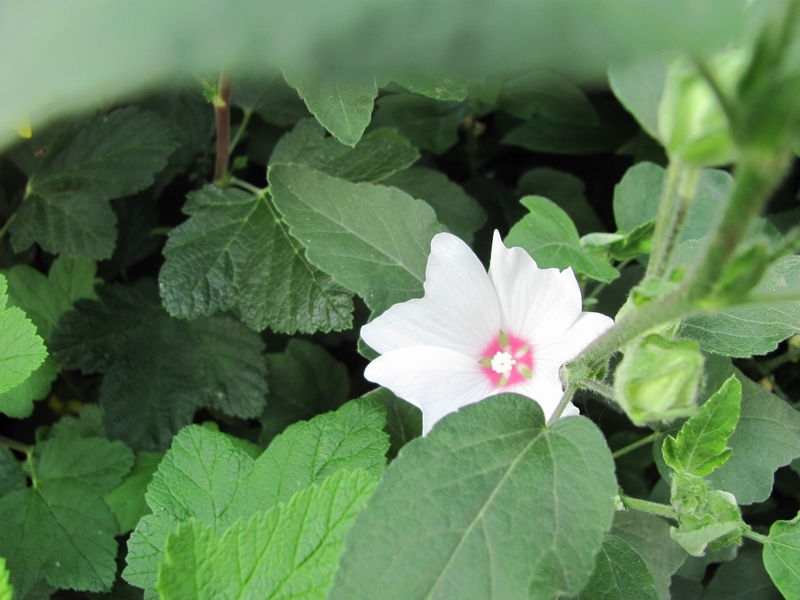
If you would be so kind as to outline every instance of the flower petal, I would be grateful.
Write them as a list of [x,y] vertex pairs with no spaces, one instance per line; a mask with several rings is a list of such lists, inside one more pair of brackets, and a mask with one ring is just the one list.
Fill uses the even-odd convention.
[[498,295],[502,313],[504,331],[511,333],[537,345],[555,340],[571,326],[581,313],[582,305],[581,292],[573,272],[569,268],[562,272],[557,269],[540,269],[530,255],[521,248],[506,248],[501,239],[499,233],[495,230],[489,275]]
[[448,233],[440,233],[433,238],[427,266],[424,297],[395,305],[361,329],[361,336],[367,344],[381,354],[409,346],[422,345],[446,348],[479,359],[481,352],[498,333],[500,326],[500,306],[492,284],[482,264],[469,247],[457,237]]
[[423,435],[427,434],[438,420],[462,407],[476,402],[490,395],[495,390],[476,362],[463,354],[447,349],[428,346],[409,346],[388,352],[370,363],[364,372],[366,378],[389,389],[398,396],[419,407],[423,414]]
[[613,319],[600,313],[592,312],[583,312],[567,331],[562,334],[559,338],[548,343],[535,345],[535,367],[555,364],[557,369],[563,364],[575,358],[586,347],[614,324]]
[[560,364],[554,367],[549,363],[540,365],[537,361],[534,367],[533,376],[508,391],[521,394],[533,399],[541,406],[546,419],[550,418],[563,396],[563,390],[559,375]]

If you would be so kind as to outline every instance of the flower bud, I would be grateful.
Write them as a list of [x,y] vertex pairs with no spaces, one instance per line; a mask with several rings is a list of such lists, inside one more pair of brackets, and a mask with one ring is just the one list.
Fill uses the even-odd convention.
[[696,396],[702,377],[704,360],[697,343],[690,340],[672,340],[656,334],[649,335],[629,346],[615,372],[614,386],[618,402],[634,424],[641,425],[649,421],[672,419],[677,417],[690,416],[697,411]]

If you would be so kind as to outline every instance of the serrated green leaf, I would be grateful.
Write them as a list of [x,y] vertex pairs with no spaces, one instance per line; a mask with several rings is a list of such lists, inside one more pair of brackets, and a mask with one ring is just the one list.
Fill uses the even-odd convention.
[[610,152],[617,149],[636,133],[635,122],[615,103],[601,101],[595,103],[594,107],[599,117],[599,124],[576,123],[540,114],[513,129],[504,136],[501,144],[520,147],[536,152],[572,155],[586,155]]
[[332,137],[326,137],[325,129],[314,119],[306,119],[297,123],[293,131],[284,135],[275,147],[270,158],[270,165],[281,163],[296,163],[305,165],[333,176],[355,182],[377,182],[408,167],[419,159],[419,152],[410,145],[409,141],[392,128],[380,128],[372,131],[360,139],[354,147],[348,147]]
[[800,596],[800,545],[800,515],[789,521],[776,521],[770,528],[769,536],[764,545],[763,554],[764,565],[776,587],[783,593],[786,598],[795,598]]
[[641,557],[645,562],[653,578],[655,588],[660,600],[670,600],[670,584],[672,575],[682,566],[688,554],[670,537],[670,524],[665,520],[655,515],[638,511],[622,511],[615,513],[613,525],[611,532],[627,542]]
[[400,449],[413,439],[422,435],[422,413],[419,408],[395,396],[390,390],[381,387],[366,394],[362,397],[378,403],[385,408],[387,419],[387,424],[384,430],[389,434],[391,444],[390,450],[391,456],[396,456]]
[[166,166],[168,157],[177,147],[170,125],[155,114],[130,107],[97,117],[84,126],[68,125],[46,139],[35,137],[14,152],[16,161],[29,178],[26,196],[10,229],[15,250],[21,252],[37,242],[50,253],[94,259],[109,258],[113,252],[116,235],[116,218],[107,200],[134,193],[153,183],[154,175]]
[[8,447],[4,446],[0,446],[0,497],[10,493],[18,489],[24,488],[26,484],[26,478],[20,464]]
[[14,589],[9,580],[10,575],[8,570],[6,568],[6,562],[4,558],[0,556],[0,600],[12,600]]
[[103,499],[112,511],[118,523],[118,534],[123,535],[133,530],[141,518],[151,512],[145,500],[145,492],[163,457],[160,453],[140,452],[136,454],[134,466],[122,481],[120,485],[105,495]]
[[73,311],[61,317],[51,340],[54,355],[65,368],[106,373],[100,388],[100,404],[105,409],[104,424],[110,437],[123,439],[136,450],[164,450],[175,432],[190,422],[195,410],[204,404],[209,404],[229,415],[251,418],[261,413],[266,392],[266,365],[262,354],[264,345],[259,336],[234,319],[226,315],[183,321],[167,316],[156,298],[145,296],[135,289],[118,286],[104,286],[97,289],[98,300],[79,300]]
[[599,125],[599,118],[592,104],[581,90],[565,78],[547,71],[539,70],[515,78],[505,82],[497,102],[498,107],[519,119],[527,120],[536,115],[542,115],[555,119],[586,125]]
[[[747,304],[727,309],[718,313],[693,317],[685,321],[681,327],[681,334],[696,339],[704,350],[732,357],[744,357],[765,354],[775,349],[781,341],[800,331],[800,300],[769,303]],[[770,267],[759,284],[751,291],[751,295],[800,295],[800,256],[786,256]]]
[[158,586],[161,597],[166,600],[236,598],[244,597],[266,599],[296,597],[324,600],[333,578],[346,535],[355,517],[363,507],[375,488],[376,477],[363,472],[338,472],[318,487],[314,486],[299,493],[286,505],[277,506],[266,512],[256,513],[249,521],[239,520],[218,541],[213,530],[196,519],[181,525],[167,538],[164,563],[159,571]]
[[262,425],[260,443],[266,445],[278,434],[291,424],[337,408],[346,402],[349,397],[350,383],[346,366],[337,361],[323,348],[305,340],[292,338],[283,353],[267,354],[269,392],[266,399],[266,407],[260,418]]
[[658,109],[664,88],[666,76],[666,64],[663,58],[658,56],[629,57],[626,61],[612,64],[608,69],[609,84],[616,97],[636,119],[652,138],[658,139]]
[[55,437],[63,434],[77,436],[82,438],[97,437],[107,438],[108,437],[103,426],[103,419],[104,411],[98,404],[84,404],[81,408],[78,416],[65,415],[51,427],[50,436]]
[[306,246],[309,261],[331,275],[344,286],[359,294],[372,311],[382,311],[394,304],[421,295],[431,238],[443,229],[435,218],[434,211],[425,203],[412,198],[400,190],[366,183],[355,184],[328,176],[301,165],[272,165],[269,170],[270,189],[276,204],[294,236]]
[[383,185],[397,187],[415,198],[423,200],[434,208],[438,221],[446,226],[453,233],[468,243],[472,243],[473,235],[486,221],[486,213],[477,201],[465,192],[462,187],[450,180],[441,172],[421,167],[413,167],[397,173],[383,181]]
[[667,436],[662,447],[663,456],[667,464],[677,471],[701,477],[709,474],[728,460],[732,452],[726,445],[738,422],[741,402],[741,385],[735,377],[731,376],[716,393],[703,404],[698,413],[685,422],[675,438]]
[[734,560],[720,564],[706,587],[702,600],[782,600],[784,597],[773,584],[764,566],[759,547],[745,543]]
[[56,379],[60,367],[49,355],[37,369],[33,371],[27,379],[20,384],[0,394],[0,411],[13,418],[20,419],[31,415],[34,407],[32,402],[45,398],[50,391],[52,382]]
[[116,573],[116,521],[101,496],[117,486],[133,463],[133,454],[124,444],[99,438],[81,438],[68,434],[57,436],[36,446],[33,462],[34,487],[19,489],[0,498],[0,555],[7,558],[13,584],[22,598],[43,572],[49,583],[57,587],[96,591],[110,588]]
[[297,91],[309,110],[324,127],[337,139],[342,143],[352,147],[356,145],[370,121],[375,99],[378,93],[374,78],[360,80],[334,77],[292,68],[282,68],[286,82]]
[[155,598],[156,579],[167,535],[178,524],[194,517],[220,534],[240,518],[248,518],[281,502],[288,502],[295,493],[322,480],[340,470],[366,470],[378,475],[384,467],[388,438],[382,431],[385,421],[381,407],[367,400],[356,400],[345,405],[336,412],[321,415],[308,422],[297,423],[278,436],[255,461],[235,445],[227,435],[197,426],[186,427],[174,438],[172,448],[163,459],[148,489],[146,500],[154,514],[142,517],[129,541],[128,566],[123,574],[127,582],[146,589],[146,597]]
[[372,121],[372,127],[395,127],[417,147],[441,155],[458,142],[458,131],[466,114],[463,105],[458,102],[448,102],[438,101],[415,94],[400,93],[383,96],[377,102],[377,109]]
[[626,541],[614,535],[606,534],[601,549],[596,558],[595,569],[587,585],[577,597],[582,600],[628,600],[634,598],[638,600],[657,600],[659,597],[654,586],[653,579],[644,560]]
[[619,272],[606,261],[584,251],[581,247],[577,230],[568,215],[552,201],[542,197],[531,196],[520,199],[520,203],[528,209],[529,213],[523,219],[513,226],[505,240],[507,246],[521,246],[532,256],[540,268],[556,267],[562,270],[571,267],[575,272],[584,274],[599,281],[609,282],[619,276]]
[[[44,362],[48,355],[42,339],[37,333],[35,325],[28,319],[23,311],[17,307],[6,308],[8,300],[6,277],[0,273],[0,393],[9,391],[23,383]],[[15,403],[8,406],[11,411],[16,413],[25,412],[25,408]],[[6,406],[0,404],[0,410],[5,410]]]
[[171,232],[164,253],[166,261],[160,272],[160,292],[166,308],[173,315],[190,319],[234,309],[252,329],[261,330],[269,326],[276,331],[289,333],[340,330],[352,327],[352,296],[330,277],[309,263],[298,240],[288,234],[267,192],[258,196],[238,190],[207,186],[190,194],[183,210],[192,217]]
[[578,593],[589,580],[604,533],[611,525],[616,484],[612,459],[601,432],[586,418],[563,418],[546,428],[540,405],[522,396],[507,394],[488,398],[445,417],[430,434],[409,443],[387,469],[374,495],[354,522],[330,596],[331,600],[359,598],[450,598],[489,597],[507,600]]

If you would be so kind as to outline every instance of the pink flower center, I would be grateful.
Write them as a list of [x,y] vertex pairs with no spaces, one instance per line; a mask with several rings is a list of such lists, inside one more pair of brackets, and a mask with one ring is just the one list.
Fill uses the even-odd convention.
[[533,348],[531,344],[520,338],[500,331],[498,336],[486,347],[482,354],[482,358],[479,362],[484,373],[490,380],[495,387],[504,387],[514,385],[532,377],[534,363]]

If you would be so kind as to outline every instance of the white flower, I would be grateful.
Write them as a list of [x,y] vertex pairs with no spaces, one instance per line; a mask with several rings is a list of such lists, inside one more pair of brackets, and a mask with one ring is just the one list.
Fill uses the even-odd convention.
[[[445,415],[495,394],[513,392],[530,397],[541,405],[546,417],[552,415],[563,394],[558,370],[613,324],[613,319],[599,313],[582,312],[581,292],[572,270],[539,269],[528,253],[520,248],[507,249],[495,231],[489,273],[466,244],[454,235],[442,232],[433,238],[427,266],[424,297],[395,305],[361,330],[363,340],[381,355],[367,367],[364,377],[385,387],[423,411],[423,436]],[[578,410],[571,403],[564,415],[577,414]]]

